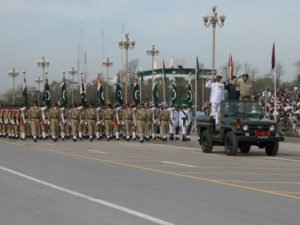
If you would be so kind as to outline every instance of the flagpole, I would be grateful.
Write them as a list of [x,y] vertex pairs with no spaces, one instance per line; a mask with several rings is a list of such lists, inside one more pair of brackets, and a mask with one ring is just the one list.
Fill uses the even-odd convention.
[[276,64],[275,55],[275,42],[273,42],[272,55],[271,62],[272,66],[272,70],[274,82],[274,98],[275,96],[274,103],[274,121],[277,122],[277,85],[276,72],[275,68]]
[[162,77],[163,79],[163,95],[164,103],[166,103],[166,99],[165,88],[165,78],[164,73]]
[[[140,102],[142,102],[142,78],[140,77],[139,81],[140,85],[139,89],[140,91]],[[142,74],[141,75],[142,77]]]

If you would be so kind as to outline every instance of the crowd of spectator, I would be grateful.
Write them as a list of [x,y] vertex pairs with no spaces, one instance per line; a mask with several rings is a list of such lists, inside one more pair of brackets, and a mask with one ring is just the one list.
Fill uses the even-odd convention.
[[259,102],[265,112],[266,116],[274,121],[276,119],[279,123],[283,132],[287,134],[293,135],[300,136],[300,90],[283,90],[277,91],[276,96],[276,111],[275,108],[275,95],[273,91],[265,90],[267,91],[261,91],[256,94],[253,99]]

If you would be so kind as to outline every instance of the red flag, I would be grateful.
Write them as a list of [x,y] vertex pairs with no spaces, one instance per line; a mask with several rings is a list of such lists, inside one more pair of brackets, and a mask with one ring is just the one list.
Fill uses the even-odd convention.
[[272,54],[271,65],[272,63],[272,71],[275,67],[275,43],[273,43]]
[[232,80],[234,75],[234,68],[233,63],[232,56],[230,53],[229,58],[228,64],[229,70],[229,79]]

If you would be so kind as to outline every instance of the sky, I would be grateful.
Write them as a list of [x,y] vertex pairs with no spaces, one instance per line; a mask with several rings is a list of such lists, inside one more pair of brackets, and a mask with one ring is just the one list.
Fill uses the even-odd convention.
[[[274,41],[276,48],[276,62],[283,64],[284,74],[283,79],[289,81],[294,78],[296,71],[294,64],[300,57],[300,31],[299,27],[300,15],[300,0],[253,0],[249,1],[223,0],[212,1],[206,0],[79,0],[0,0],[0,57],[0,72],[1,76],[0,87],[0,94],[12,88],[12,79],[7,73],[14,68],[21,73],[16,79],[17,86],[22,84],[22,71],[26,71],[26,77],[29,85],[36,85],[33,80],[41,75],[41,70],[36,64],[43,54],[49,61],[48,76],[50,83],[54,80],[60,81],[62,77],[62,72],[70,70],[73,65],[77,66],[78,50],[78,44],[81,61],[81,69],[87,72],[89,81],[94,80],[99,72],[106,74],[106,69],[101,63],[108,55],[114,64],[109,70],[110,76],[115,76],[116,72],[124,67],[123,51],[118,46],[119,40],[124,39],[124,32],[129,34],[129,38],[136,41],[136,47],[128,51],[129,61],[138,58],[143,70],[151,70],[151,57],[146,55],[146,50],[151,48],[152,42],[160,51],[159,55],[154,58],[159,61],[167,60],[173,57],[186,59],[186,67],[195,67],[197,56],[206,69],[211,69],[212,47],[212,29],[204,26],[202,16],[211,14],[211,6],[216,3],[218,15],[224,14],[227,18],[222,28],[216,27],[216,70],[227,62],[231,52],[234,61],[238,61],[242,64],[247,63],[258,71],[257,75],[262,75],[270,72],[272,46]],[[83,65],[84,51],[87,55],[87,65]]]

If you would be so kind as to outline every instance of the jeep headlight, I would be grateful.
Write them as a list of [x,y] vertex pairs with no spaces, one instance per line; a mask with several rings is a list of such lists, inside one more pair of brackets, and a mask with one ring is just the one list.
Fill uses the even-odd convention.
[[269,128],[270,131],[275,131],[275,126],[273,125],[272,124]]
[[243,125],[242,127],[243,131],[248,131],[249,128],[248,125]]

